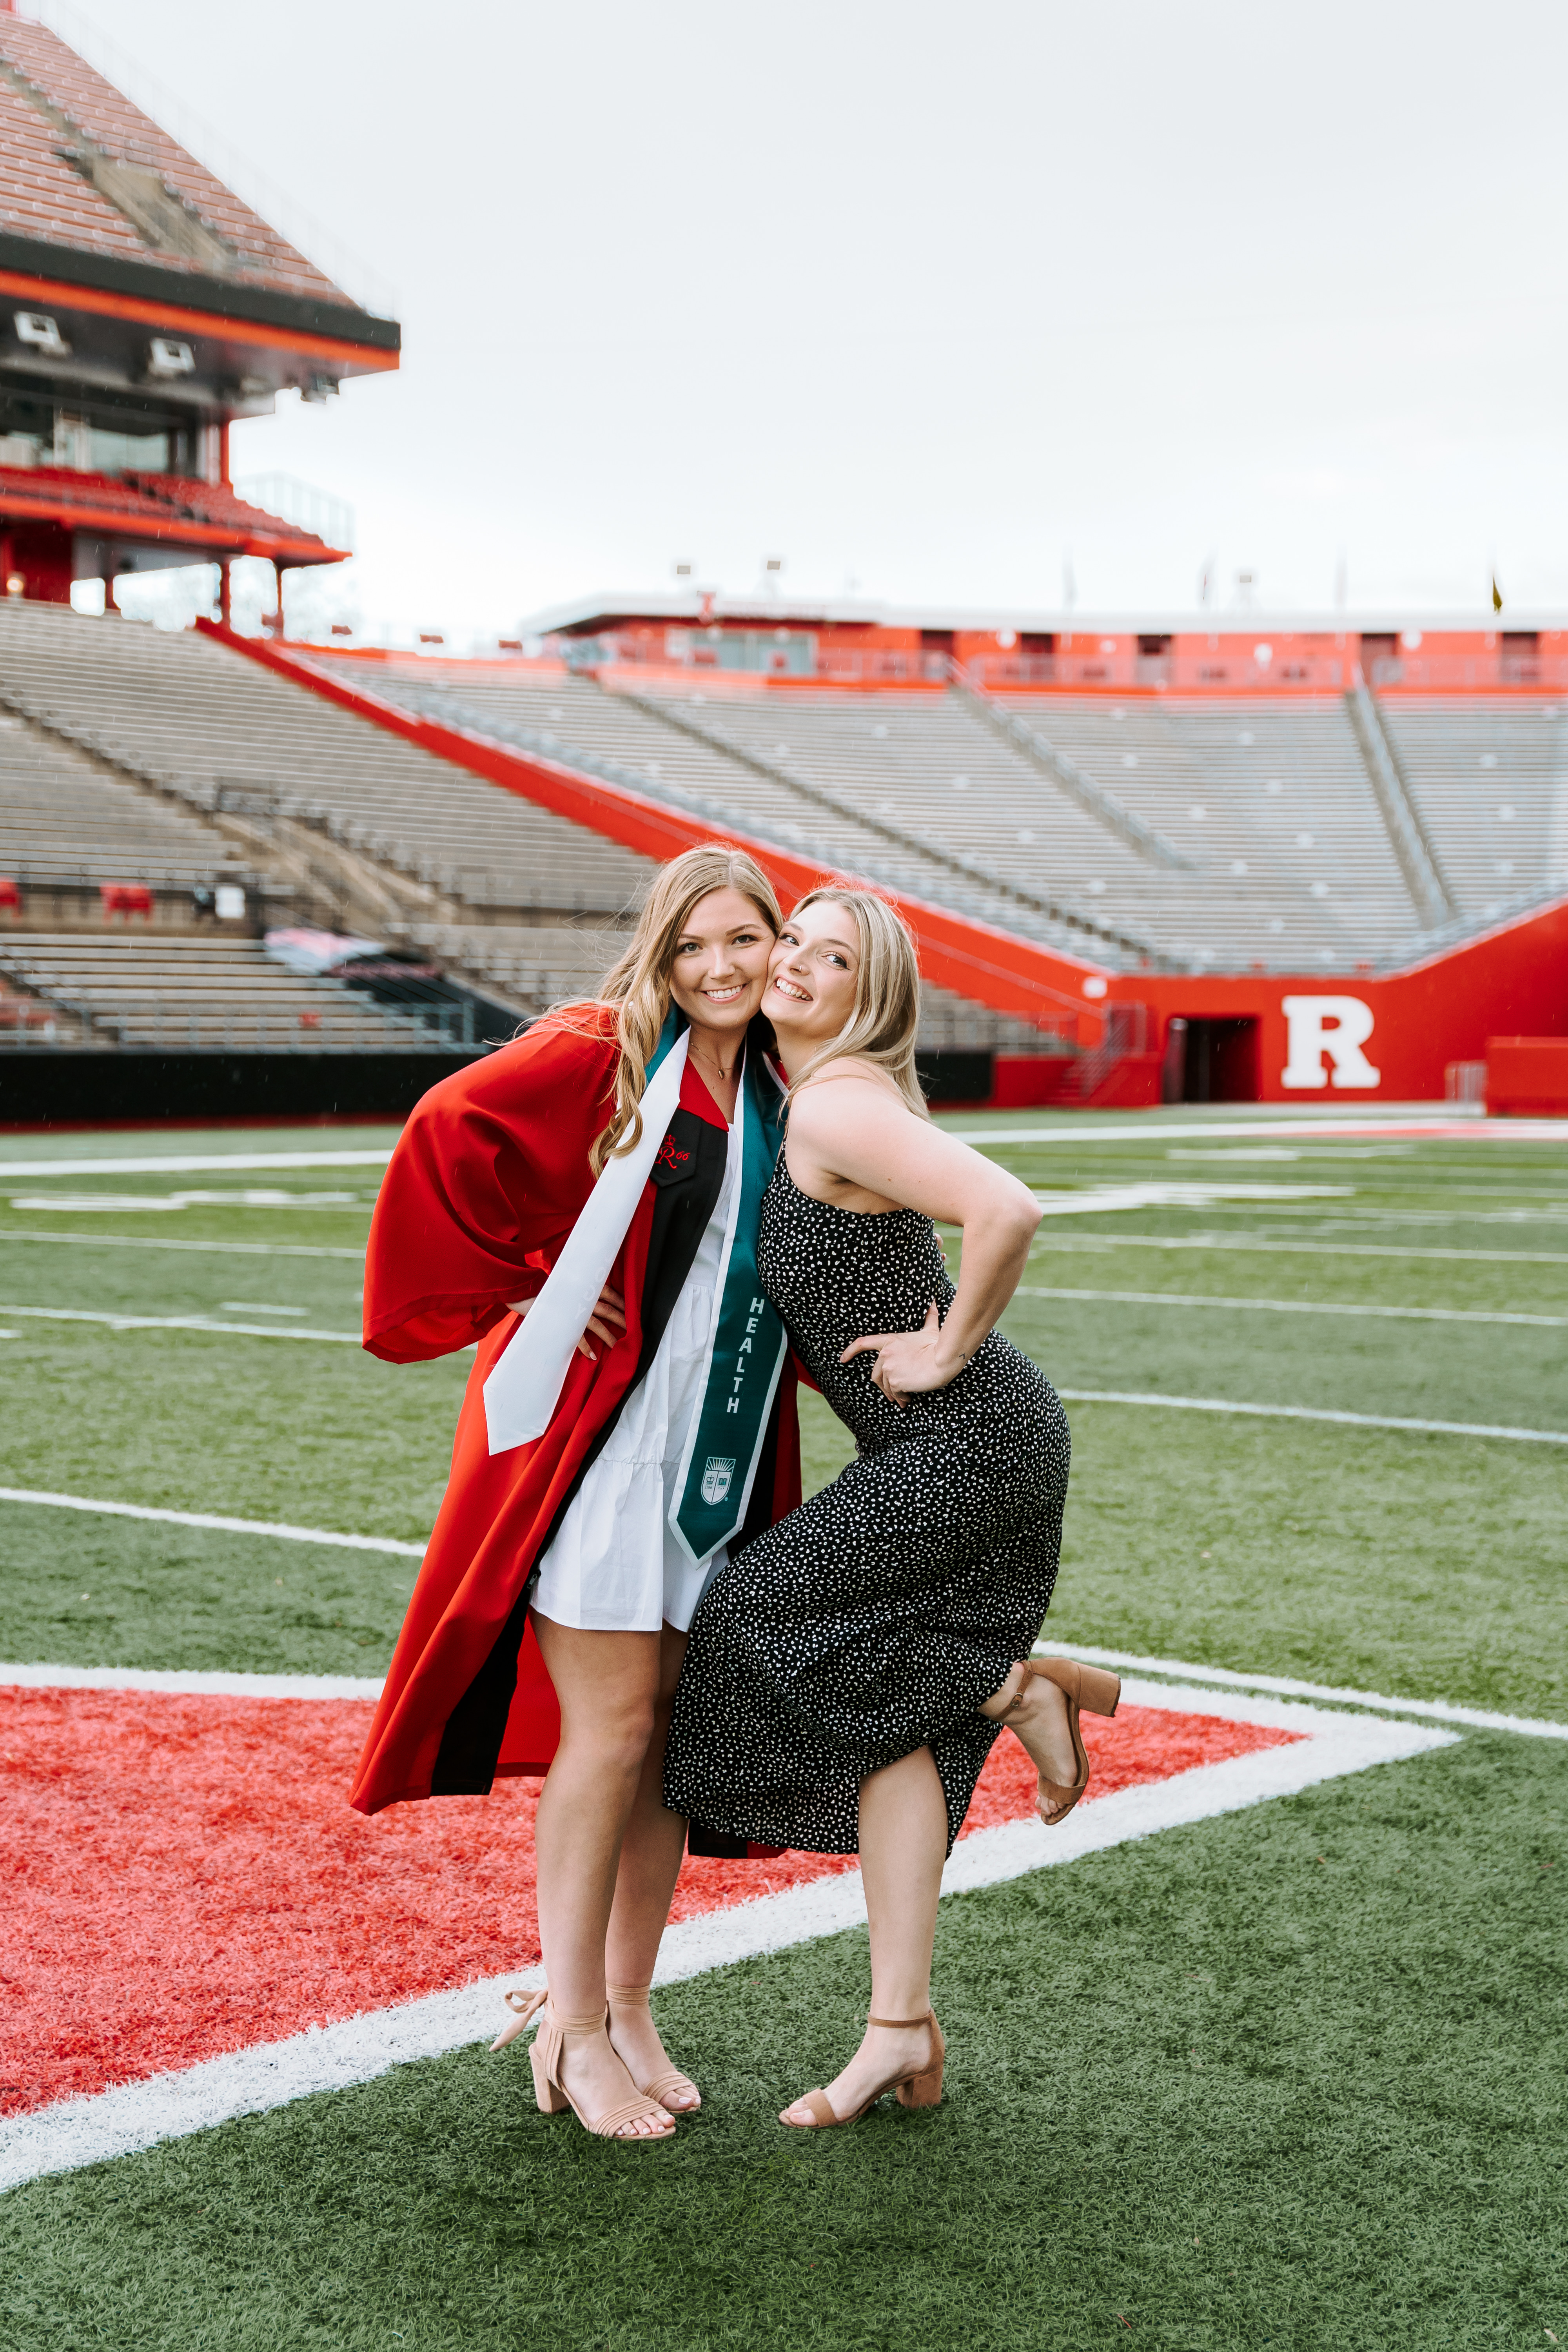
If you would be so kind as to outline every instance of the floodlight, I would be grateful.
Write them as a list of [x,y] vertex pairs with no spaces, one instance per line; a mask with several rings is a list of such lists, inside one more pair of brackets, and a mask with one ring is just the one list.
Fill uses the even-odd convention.
[[146,373],[156,379],[171,380],[193,373],[195,366],[195,358],[190,343],[183,340],[155,336],[150,342]]
[[62,334],[54,317],[42,312],[21,310],[14,313],[14,328],[18,340],[48,357],[64,358],[70,354],[71,345]]

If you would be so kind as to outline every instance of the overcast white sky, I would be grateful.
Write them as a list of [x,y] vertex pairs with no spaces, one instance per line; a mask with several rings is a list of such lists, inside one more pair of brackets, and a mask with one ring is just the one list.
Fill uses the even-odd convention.
[[272,0],[250,9],[203,0],[44,0],[35,8],[103,62],[105,40],[133,60],[132,95],[159,84],[357,254],[395,295],[406,342],[402,373],[236,430],[236,472],[289,471],[354,502],[362,552],[343,589],[369,625],[495,635],[539,606],[599,588],[668,588],[675,558],[693,557],[705,582],[745,591],[773,552],[795,591],[967,607],[1056,608],[1069,558],[1080,609],[1191,609],[1212,556],[1225,602],[1245,566],[1269,609],[1330,606],[1342,555],[1352,606],[1481,612],[1493,561],[1510,606],[1568,606],[1568,347],[1562,115],[1568,9],[1524,0],[1496,16],[1453,0],[1183,0],[1076,1],[795,0],[788,5],[506,0]]

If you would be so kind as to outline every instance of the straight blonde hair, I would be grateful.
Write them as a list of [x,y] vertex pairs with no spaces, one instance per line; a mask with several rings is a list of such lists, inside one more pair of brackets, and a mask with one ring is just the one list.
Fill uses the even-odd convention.
[[795,913],[822,901],[839,904],[854,915],[860,950],[852,1013],[838,1037],[818,1047],[790,1087],[790,1099],[827,1062],[852,1056],[872,1063],[893,1081],[909,1108],[920,1117],[930,1117],[916,1071],[915,1046],[921,1014],[921,985],[917,952],[911,932],[899,913],[876,892],[828,884],[811,892],[798,903]]
[[599,1175],[611,1156],[635,1150],[643,1134],[640,1101],[646,1087],[647,1068],[670,1008],[670,979],[677,946],[697,903],[713,892],[732,887],[749,900],[775,939],[784,920],[776,896],[765,873],[747,851],[719,844],[692,847],[658,868],[629,944],[601,982],[596,999],[564,1011],[599,1012],[599,1024],[592,1034],[603,1035],[603,1011],[613,1011],[619,1050],[613,1117],[591,1147],[590,1166]]

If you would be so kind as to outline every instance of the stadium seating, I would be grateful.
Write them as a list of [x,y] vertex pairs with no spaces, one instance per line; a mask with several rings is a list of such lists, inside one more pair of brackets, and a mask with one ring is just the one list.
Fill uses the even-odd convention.
[[1402,951],[1418,926],[1341,700],[1273,704],[1028,695],[1000,701],[1172,845],[1184,865],[1147,857],[1082,808],[1047,772],[955,694],[729,691],[708,696],[662,677],[608,682],[430,660],[377,669],[376,691],[415,710],[489,729],[500,740],[617,771],[645,792],[689,796],[767,835],[1004,925],[1131,969],[1145,961],[1200,968],[1346,969]]
[[620,912],[635,898],[649,863],[394,738],[202,636],[5,598],[0,601],[0,698],[208,812],[219,808],[226,789],[248,788],[274,796],[279,809],[318,824],[335,838],[473,907],[547,915]]
[[[80,1030],[75,1042],[182,1052],[427,1052],[438,1040],[426,1022],[384,1009],[338,981],[295,977],[268,957],[261,943],[252,940],[161,938],[142,934],[20,933],[0,935],[0,971],[41,1003],[74,1017]],[[0,1024],[0,1048],[37,1042],[35,1031]]]
[[[29,888],[47,884],[97,888],[103,884],[152,883],[181,887],[207,881],[231,859],[230,845],[213,825],[105,775],[72,749],[33,731],[15,716],[0,709],[0,871],[16,880],[24,901]],[[0,665],[0,694],[5,689],[8,670]]]
[[1568,871],[1568,707],[1536,698],[1396,695],[1381,698],[1384,724],[1426,821],[1453,889],[1466,915],[1487,919],[1528,889]]

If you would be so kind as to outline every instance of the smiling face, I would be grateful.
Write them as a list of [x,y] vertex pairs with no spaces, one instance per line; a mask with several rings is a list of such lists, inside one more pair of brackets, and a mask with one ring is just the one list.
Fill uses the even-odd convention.
[[786,920],[770,961],[768,984],[762,1003],[784,1049],[795,1052],[830,1041],[847,1029],[854,1013],[861,953],[857,919],[850,908],[825,898],[798,909]]
[[677,938],[669,978],[671,996],[697,1031],[713,1032],[717,1041],[737,1041],[761,1004],[774,940],[769,926],[752,901],[739,889],[729,887],[711,892],[696,902]]

